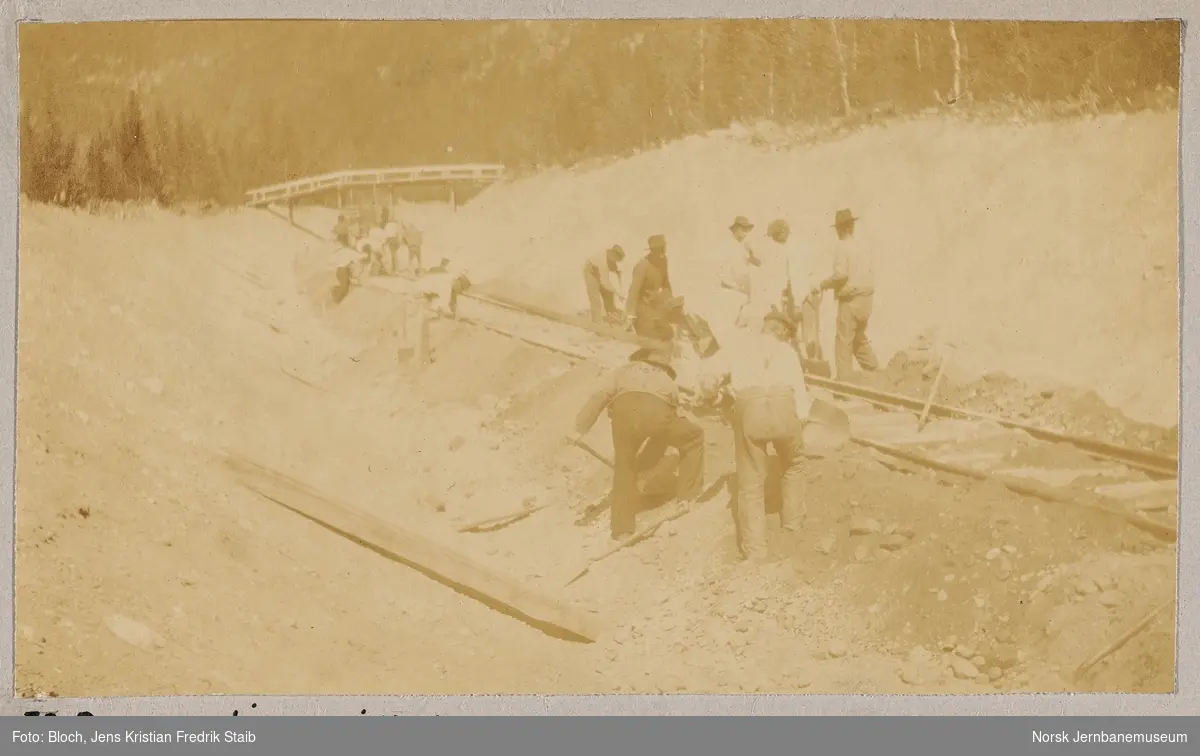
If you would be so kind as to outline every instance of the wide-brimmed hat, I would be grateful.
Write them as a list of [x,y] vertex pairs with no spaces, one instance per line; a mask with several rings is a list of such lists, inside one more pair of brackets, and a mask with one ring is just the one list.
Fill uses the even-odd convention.
[[860,219],[852,213],[850,209],[839,209],[835,214],[835,218],[833,227],[839,227],[851,224]]
[[642,362],[662,368],[673,380],[678,376],[672,364],[673,360],[673,355],[668,350],[654,347],[643,347],[634,352],[630,357],[630,361]]
[[744,216],[737,216],[729,227],[730,230],[741,228],[748,230],[752,230],[755,226],[749,219]]
[[660,234],[656,234],[649,237],[647,241],[647,246],[650,251],[666,250],[666,239],[664,235]]
[[788,329],[789,333],[794,334],[797,328],[796,322],[786,314],[778,309],[772,308],[764,317],[764,324],[768,322],[774,322],[782,324]]

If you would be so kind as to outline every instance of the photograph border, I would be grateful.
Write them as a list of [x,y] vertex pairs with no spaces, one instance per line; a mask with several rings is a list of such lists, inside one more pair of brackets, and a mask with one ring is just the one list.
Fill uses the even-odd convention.
[[[0,5],[0,64],[4,86],[0,106],[0,175],[4,175],[0,216],[0,342],[0,375],[8,387],[0,413],[0,453],[9,473],[0,477],[0,554],[10,579],[0,607],[0,716],[39,711],[68,715],[86,711],[96,715],[227,715],[237,710],[243,715],[356,715],[365,709],[371,714],[441,715],[925,715],[1193,715],[1200,711],[1200,622],[1196,612],[1200,589],[1200,557],[1195,542],[1200,533],[1200,513],[1194,503],[1179,506],[1177,694],[812,695],[378,696],[211,696],[112,698],[14,699],[14,611],[16,344],[18,209],[18,155],[17,28],[20,21],[64,22],[209,19],[288,19],[396,20],[426,18],[463,19],[706,18],[828,17],[831,2],[764,0],[676,0],[669,2],[594,0],[579,3],[484,0],[431,1],[320,0],[8,0]],[[966,20],[1069,20],[1090,21],[1182,19],[1184,38],[1180,100],[1180,441],[1180,494],[1184,503],[1200,481],[1200,465],[1185,451],[1197,441],[1190,392],[1200,377],[1200,352],[1194,339],[1200,305],[1186,294],[1200,275],[1200,262],[1184,256],[1185,242],[1200,232],[1196,190],[1200,177],[1196,71],[1200,46],[1191,18],[1200,16],[1200,3],[1135,0],[1088,1],[950,0],[857,0],[841,3],[844,18],[950,18]]]

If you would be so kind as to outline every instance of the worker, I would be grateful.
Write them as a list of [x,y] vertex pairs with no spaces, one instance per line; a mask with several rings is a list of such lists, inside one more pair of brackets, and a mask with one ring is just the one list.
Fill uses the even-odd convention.
[[467,269],[454,264],[449,258],[443,257],[438,265],[429,269],[418,283],[418,290],[422,292],[432,304],[432,310],[438,314],[453,318],[457,316],[457,305],[459,296],[469,289],[471,285]]
[[616,287],[615,278],[619,283],[620,275],[619,263],[626,257],[623,248],[618,245],[614,245],[602,253],[589,257],[584,266],[584,279],[589,302],[591,319],[595,322],[600,323],[620,315],[619,304],[622,298]]
[[748,267],[753,256],[748,237],[754,226],[745,216],[738,216],[729,227],[731,237],[723,243],[717,271],[715,294],[711,296],[707,303],[710,309],[706,312],[709,321],[718,320],[734,323],[738,321],[749,296],[749,286]]
[[820,279],[811,255],[804,254],[792,238],[789,224],[784,220],[778,219],[771,222],[767,229],[768,250],[778,252],[786,269],[786,279],[779,308],[798,325],[797,345],[802,355],[814,360],[820,360],[819,331],[819,311],[821,295]]
[[346,216],[341,213],[334,228],[334,236],[336,241],[343,247],[351,247],[350,228]]
[[836,327],[835,353],[836,377],[838,381],[851,381],[854,377],[854,361],[858,363],[865,372],[873,372],[879,370],[879,364],[866,333],[873,308],[874,280],[874,268],[871,253],[854,238],[857,218],[847,209],[839,209],[835,215],[834,229],[838,240],[834,249],[833,274],[821,283],[820,290],[833,290],[838,305]]
[[393,276],[399,275],[401,265],[399,251],[401,245],[401,232],[398,222],[393,218],[388,221],[384,227],[385,244],[384,261],[387,274]]
[[786,531],[798,530],[806,513],[802,457],[804,423],[809,417],[812,399],[807,390],[800,356],[791,345],[796,329],[795,322],[780,310],[771,310],[763,318],[758,332],[737,328],[725,333],[717,332],[722,348],[700,366],[701,394],[710,396],[718,392],[732,393],[731,424],[733,429],[737,486],[736,518],[739,550],[744,559],[760,561],[767,556],[767,533],[765,496],[770,446],[779,458],[782,470],[782,503],[779,522]]
[[409,267],[415,275],[422,275],[422,256],[423,234],[416,226],[404,220],[400,220],[401,238],[404,246],[408,249]]
[[684,501],[696,500],[703,491],[705,446],[703,428],[679,414],[680,393],[671,353],[665,349],[644,349],[635,352],[628,363],[619,367],[584,405],[577,416],[572,442],[578,442],[593,426],[607,407],[610,416],[614,456],[614,475],[610,496],[611,536],[615,541],[634,535],[640,498],[637,480],[638,471],[647,465],[638,458],[643,446],[663,451],[672,446],[679,452],[677,498]]
[[789,249],[786,243],[790,232],[785,221],[776,220],[769,224],[765,238],[744,245],[747,253],[746,264],[747,299],[739,318],[739,325],[756,331],[761,325],[763,317],[772,310],[781,310],[784,304],[784,293],[787,286]]
[[680,317],[683,302],[673,295],[669,274],[666,241],[664,235],[653,235],[648,238],[646,255],[634,266],[626,303],[627,317],[637,334],[649,338],[670,341],[674,339],[674,329],[671,323]]

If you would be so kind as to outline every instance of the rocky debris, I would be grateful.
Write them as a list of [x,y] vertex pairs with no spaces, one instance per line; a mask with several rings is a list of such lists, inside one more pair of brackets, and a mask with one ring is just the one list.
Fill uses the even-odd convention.
[[978,668],[970,661],[956,655],[951,658],[949,663],[954,675],[957,679],[968,680],[975,680],[980,674]]
[[848,646],[843,640],[834,640],[827,646],[827,653],[829,658],[836,659],[844,657],[848,652]]
[[851,520],[850,527],[850,534],[853,536],[860,536],[871,535],[879,533],[881,529],[880,523],[875,519],[856,517]]
[[907,543],[909,539],[897,534],[886,536],[881,542],[879,546],[883,550],[891,552],[897,551],[903,548]]
[[854,551],[854,559],[859,562],[864,562],[869,559],[871,552],[869,548],[864,544],[859,544]]
[[1115,608],[1122,605],[1123,599],[1119,592],[1113,591],[1107,591],[1099,595],[1097,600],[1100,605],[1107,608]]
[[1003,671],[998,667],[994,666],[988,669],[987,674],[989,681],[996,682],[1000,680],[1003,676]]
[[995,571],[995,577],[1002,582],[1007,581],[1013,574],[1014,568],[1011,562],[1007,559],[1002,558],[997,564]]

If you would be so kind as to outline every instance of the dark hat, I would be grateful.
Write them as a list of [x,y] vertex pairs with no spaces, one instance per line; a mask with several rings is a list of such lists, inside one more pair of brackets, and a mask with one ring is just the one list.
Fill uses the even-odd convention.
[[636,361],[656,366],[662,369],[674,380],[678,375],[672,365],[673,355],[668,350],[657,347],[643,347],[634,352],[630,357],[630,361]]
[[859,218],[853,215],[850,209],[839,209],[835,215],[834,228],[851,224],[858,220]]
[[620,245],[612,245],[607,251],[615,255],[618,260],[624,260],[625,256],[625,253],[623,249]]
[[785,233],[790,232],[790,226],[784,219],[775,219],[769,225],[767,231],[768,235],[773,237],[781,232]]
[[744,216],[737,216],[729,227],[731,231],[732,229],[743,228],[751,231],[754,227],[754,224],[749,219]]
[[764,317],[764,324],[767,322],[776,322],[785,326],[790,333],[794,334],[796,330],[797,325],[793,319],[786,314],[773,307]]
[[648,249],[652,251],[665,250],[666,246],[666,240],[664,235],[658,234],[649,237],[647,241]]

